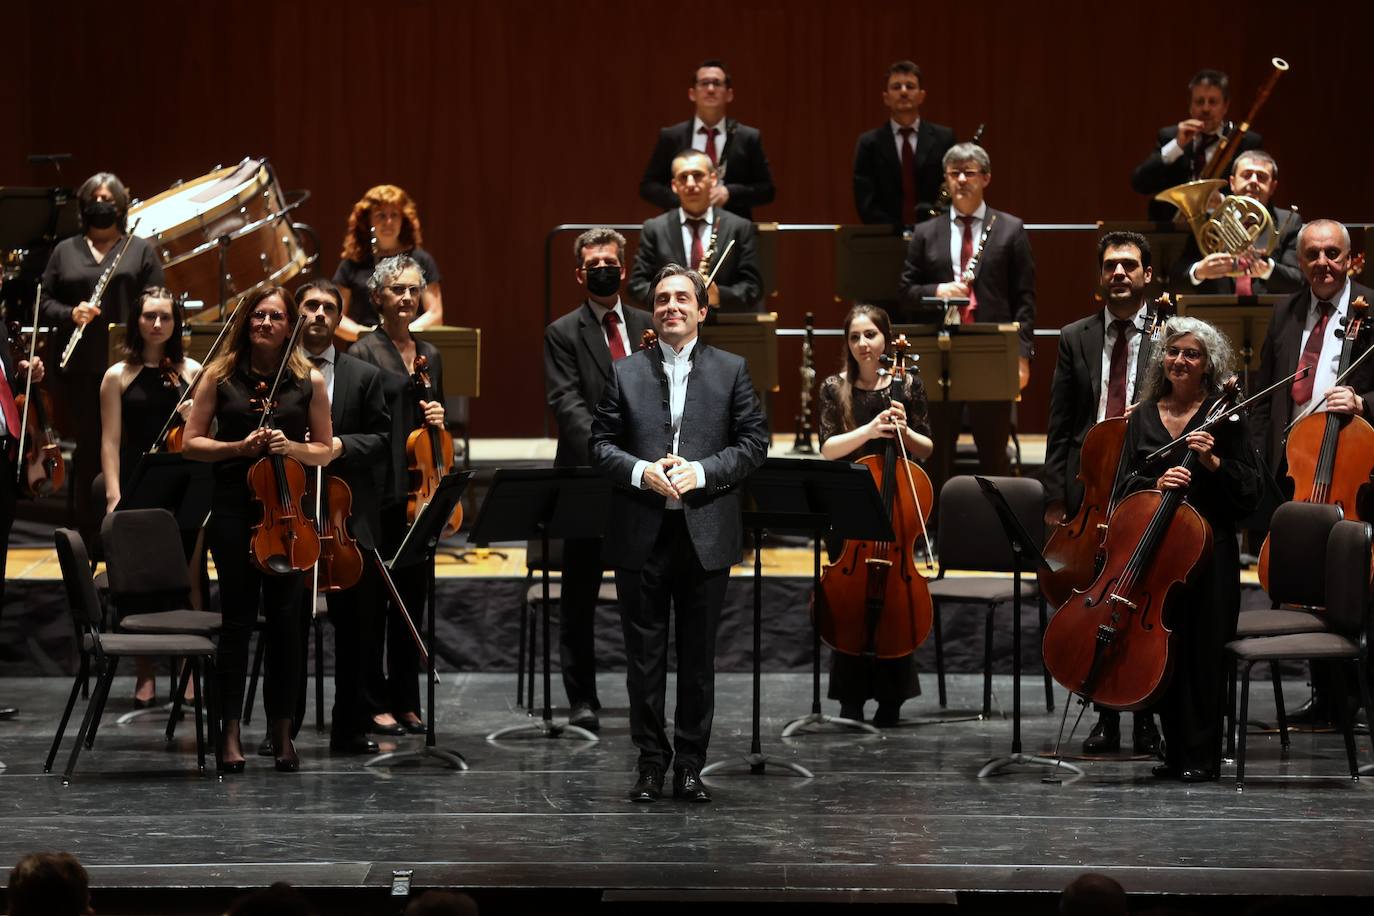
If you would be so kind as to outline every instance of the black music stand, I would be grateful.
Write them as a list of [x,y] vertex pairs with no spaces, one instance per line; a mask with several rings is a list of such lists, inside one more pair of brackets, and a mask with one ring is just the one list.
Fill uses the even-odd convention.
[[436,760],[453,769],[468,770],[468,765],[460,752],[436,746],[435,687],[437,681],[435,647],[436,588],[434,566],[435,551],[447,523],[475,472],[467,471],[450,473],[441,479],[431,499],[418,515],[392,559],[377,565],[399,611],[409,620],[409,614],[401,602],[388,571],[423,563],[429,563],[427,604],[428,614],[426,637],[428,648],[422,644],[412,620],[409,627],[426,662],[427,692],[427,727],[425,744],[417,750],[383,752],[364,763],[367,767],[413,760]]
[[[846,539],[891,540],[893,532],[870,473],[860,465],[843,462],[771,458],[748,480],[747,489],[757,511],[771,516],[773,533],[799,532],[814,538],[813,601],[819,600],[822,543],[827,532]],[[838,725],[880,735],[879,729],[867,723],[822,712],[820,687],[821,641],[813,602],[812,624],[813,696],[811,712],[788,722],[780,737],[789,738],[809,725]],[[758,626],[756,621],[755,671],[759,664]],[[757,716],[755,748],[750,753],[757,753]]]
[[[1020,687],[1021,665],[1021,575],[1024,567],[1028,572],[1038,569],[1057,571],[1064,565],[1046,559],[995,484],[984,477],[975,475],[975,479],[997,515],[1016,560],[1013,567],[1013,737],[1010,755],[994,758],[986,763],[976,775],[981,778],[997,774],[1008,767],[1018,765],[1039,765],[1066,769],[1080,776],[1084,773],[1080,768],[1059,758],[1049,758],[1022,752],[1021,735],[1021,696]],[[1059,782],[1057,775],[1047,775],[1043,781],[1051,783]]]
[[[610,482],[596,471],[582,466],[525,470],[497,469],[468,540],[484,547],[495,541],[539,539],[545,558],[549,557],[549,539],[592,538],[603,535],[610,497]],[[566,734],[592,743],[600,740],[595,733],[578,726],[552,722],[551,692],[549,563],[542,564],[543,693],[542,719],[529,721],[501,728],[485,736],[492,742],[511,734],[531,732],[546,738],[557,738]]]

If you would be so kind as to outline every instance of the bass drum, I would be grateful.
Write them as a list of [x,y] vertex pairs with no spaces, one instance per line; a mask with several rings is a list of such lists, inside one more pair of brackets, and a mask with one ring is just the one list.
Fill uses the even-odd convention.
[[204,303],[204,308],[187,321],[198,322],[220,320],[220,306],[265,286],[282,285],[316,261],[317,253],[307,253],[301,242],[301,232],[314,236],[309,228],[290,222],[290,211],[305,198],[289,206],[266,159],[247,158],[237,165],[219,169],[192,181],[179,184],[149,200],[136,203],[129,210],[129,223],[139,220],[135,234],[151,242],[162,263],[168,288],[175,294]]

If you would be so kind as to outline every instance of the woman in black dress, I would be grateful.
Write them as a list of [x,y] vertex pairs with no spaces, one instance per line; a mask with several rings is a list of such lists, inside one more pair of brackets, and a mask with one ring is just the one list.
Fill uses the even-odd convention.
[[[125,358],[109,367],[100,383],[101,429],[101,468],[105,480],[106,513],[115,511],[142,456],[149,452],[181,397],[200,368],[200,363],[184,355],[182,336],[184,310],[165,287],[155,286],[144,289],[135,308],[136,318],[127,323],[125,335]],[[156,702],[152,659],[140,658],[136,667],[135,708],[148,708]],[[169,361],[165,369],[161,363],[165,357]]]
[[[426,290],[421,264],[404,254],[382,260],[369,280],[370,295],[381,316],[381,326],[350,348],[349,354],[381,368],[383,384],[392,417],[390,486],[381,501],[380,515],[384,555],[390,556],[398,549],[408,528],[406,505],[408,486],[406,443],[411,432],[427,423],[442,428],[445,421],[442,363],[436,346],[413,338],[411,329]],[[367,630],[374,637],[367,642],[375,649],[366,662],[368,690],[374,709],[372,732],[383,735],[422,734],[427,730],[420,716],[419,655],[411,636],[395,609],[382,608]],[[422,623],[431,568],[420,564],[394,571],[395,585],[418,628]],[[432,399],[423,400],[413,381],[415,360],[422,355],[428,360]],[[383,644],[387,671],[383,673]]]
[[340,338],[351,341],[358,339],[361,328],[378,326],[380,317],[368,286],[376,266],[382,259],[403,254],[415,260],[420,267],[424,282],[420,308],[413,322],[416,330],[443,323],[443,308],[440,287],[441,275],[433,257],[422,246],[422,231],[418,208],[406,191],[394,185],[385,184],[370,188],[354,206],[347,223],[341,261],[332,279],[343,294],[344,314],[336,333]]
[[[883,454],[886,443],[901,434],[909,457],[922,460],[933,452],[925,391],[919,375],[911,371],[899,383],[890,375],[879,376],[880,361],[892,338],[889,316],[882,308],[862,304],[852,307],[844,322],[846,347],[845,370],[826,379],[820,390],[820,448],[826,459],[852,461],[865,456]],[[895,659],[868,659],[833,651],[828,697],[840,700],[842,717],[862,722],[864,703],[870,698],[878,700],[873,724],[890,727],[898,722],[902,702],[921,693],[913,655]]]
[[[1239,550],[1236,536],[1238,522],[1253,510],[1259,498],[1260,477],[1243,413],[1209,431],[1197,431],[1234,367],[1230,344],[1214,327],[1196,319],[1176,317],[1168,321],[1144,383],[1142,400],[1132,411],[1127,429],[1123,465],[1131,469],[1117,485],[1120,494],[1149,489],[1186,489],[1186,499],[1212,527],[1212,555],[1201,561],[1194,580],[1186,585],[1165,619],[1174,632],[1172,678],[1157,707],[1165,744],[1165,762],[1153,770],[1156,776],[1192,782],[1216,779],[1222,736],[1222,711],[1225,688],[1224,644],[1234,637],[1239,610]],[[1153,463],[1143,460],[1151,453],[1186,433],[1186,442]],[[1192,472],[1182,464],[1189,449],[1198,456]]]
[[[251,560],[252,527],[259,515],[246,478],[252,464],[270,454],[292,457],[310,467],[329,463],[332,434],[329,399],[322,374],[313,368],[300,347],[284,354],[298,315],[297,303],[285,288],[271,287],[250,295],[238,308],[224,351],[205,366],[206,380],[199,386],[185,430],[184,457],[214,463],[215,491],[206,536],[218,573],[223,620],[216,665],[223,729],[220,765],[225,772],[239,772],[245,767],[240,728],[250,638],[260,607],[266,621],[261,637],[267,641],[264,696],[277,770],[287,772],[298,770],[299,760],[291,740],[302,653],[305,573],[265,575]],[[271,386],[285,354],[286,363],[271,426],[259,428],[261,413],[259,382]]]

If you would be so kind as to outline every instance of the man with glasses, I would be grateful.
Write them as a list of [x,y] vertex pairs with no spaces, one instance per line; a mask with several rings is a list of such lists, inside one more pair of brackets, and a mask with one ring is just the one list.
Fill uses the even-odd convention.
[[853,188],[856,209],[862,223],[906,227],[926,219],[931,213],[943,182],[942,156],[955,142],[952,129],[920,118],[920,108],[925,98],[921,70],[914,62],[903,60],[890,65],[882,99],[890,115],[888,123],[859,136],[853,170]]
[[662,209],[669,210],[680,205],[676,190],[671,184],[673,161],[682,150],[694,149],[705,153],[720,177],[711,192],[709,205],[725,209],[747,220],[752,219],[752,208],[773,202],[775,191],[767,159],[763,151],[759,130],[726,117],[726,107],[734,99],[731,78],[722,60],[706,59],[695,70],[687,95],[696,108],[694,118],[662,129],[640,185],[640,197]]
[[[1028,383],[1035,314],[1035,269],[1027,234],[1020,218],[988,207],[983,196],[991,180],[990,158],[982,146],[963,142],[948,149],[942,163],[952,202],[949,214],[915,226],[899,284],[899,316],[910,317],[918,311],[924,298],[968,300],[958,310],[959,323],[1017,322],[1020,336],[1019,383],[1023,390]],[[1003,476],[1010,470],[1006,450],[1011,428],[1011,402],[969,402],[967,406],[982,473]],[[935,451],[929,463],[936,491],[950,476],[965,403],[933,400],[929,408]]]
[[[762,282],[758,267],[753,223],[712,204],[719,183],[717,169],[707,154],[687,148],[672,160],[672,188],[681,204],[643,224],[639,246],[629,281],[629,294],[638,304],[649,305],[652,278],[668,263],[682,264],[706,274],[719,267],[707,291],[709,306],[727,312],[756,312],[762,299]],[[735,244],[728,257],[722,257],[732,240]],[[709,268],[702,270],[705,261],[710,261]]]

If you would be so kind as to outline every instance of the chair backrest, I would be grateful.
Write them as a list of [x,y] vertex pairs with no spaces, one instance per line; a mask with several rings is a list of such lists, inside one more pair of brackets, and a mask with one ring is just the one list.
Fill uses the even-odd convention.
[[[983,570],[1009,572],[1015,568],[1014,555],[997,514],[972,475],[955,476],[946,482],[939,496],[938,550],[941,573],[950,569]],[[1043,486],[1039,480],[1026,477],[987,477],[997,487],[1038,549],[1044,546],[1043,498]]]
[[59,528],[54,530],[54,539],[68,601],[78,632],[90,630],[99,631],[102,619],[102,607],[95,585],[87,551],[83,540],[75,530]]
[[1374,545],[1374,529],[1367,523],[1350,520],[1341,520],[1332,527],[1328,540],[1325,562],[1327,617],[1331,630],[1356,641],[1364,633],[1370,610],[1371,594],[1371,550]]
[[1318,608],[1326,607],[1326,579],[1315,572],[1325,569],[1329,536],[1333,528],[1342,518],[1342,510],[1336,505],[1302,502],[1287,502],[1278,507],[1271,517],[1269,539],[1269,596],[1279,604]]
[[190,582],[180,529],[174,516],[165,509],[141,509],[113,512],[104,517],[101,528],[112,599],[116,605],[136,599],[139,611],[181,609],[189,606]]

